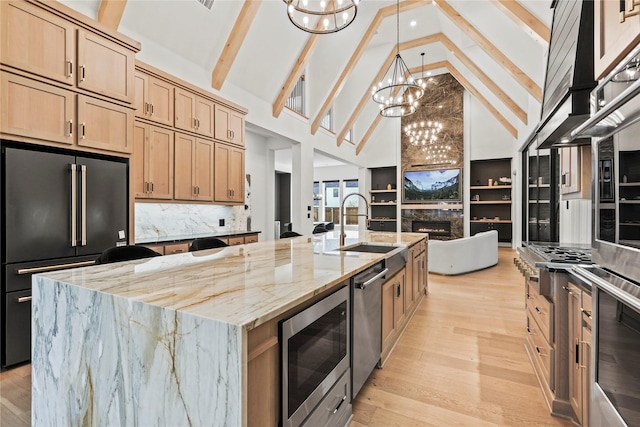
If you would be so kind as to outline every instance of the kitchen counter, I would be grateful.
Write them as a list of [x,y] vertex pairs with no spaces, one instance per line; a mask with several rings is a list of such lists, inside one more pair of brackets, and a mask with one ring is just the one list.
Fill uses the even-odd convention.
[[198,238],[210,237],[221,238],[237,236],[242,236],[261,233],[261,231],[233,230],[215,233],[211,232],[201,233],[194,233],[170,235],[160,237],[136,239],[135,244],[157,244],[178,242],[188,240],[192,240]]
[[[299,237],[56,272],[34,276],[33,295],[33,424],[75,425],[86,421],[91,424],[139,425],[161,419],[165,425],[246,425],[247,335],[252,329],[293,309],[317,295],[327,291],[386,256],[382,254],[337,251],[338,231]],[[420,241],[427,236],[419,233],[388,233],[366,232],[347,240],[347,244],[363,241],[408,246]]]

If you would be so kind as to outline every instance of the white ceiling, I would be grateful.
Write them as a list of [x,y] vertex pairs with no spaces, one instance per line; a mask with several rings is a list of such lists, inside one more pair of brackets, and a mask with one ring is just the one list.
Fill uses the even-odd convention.
[[[436,5],[429,0],[425,0],[421,6],[384,19],[333,103],[336,133],[340,131],[362,97],[368,94],[370,86],[387,56],[395,50],[398,27],[401,43],[441,32],[500,87],[523,111],[531,111],[530,104],[540,105],[511,74],[484,49],[475,42]],[[219,59],[244,3],[240,0],[215,0],[211,12],[195,0],[128,0],[118,30],[132,37],[150,41],[171,51],[174,63],[182,61],[202,76],[210,76]],[[272,106],[286,82],[310,35],[294,27],[286,16],[286,4],[281,0],[263,0],[232,65],[230,71],[219,93],[224,96],[226,87],[231,85],[264,101],[265,105]],[[547,45],[529,29],[517,23],[499,8],[496,0],[447,0],[448,4],[482,34],[540,87],[544,84]],[[362,0],[355,21],[347,28],[337,33],[320,36],[307,65],[307,96],[309,124],[314,120],[345,67],[351,63],[353,55],[379,9],[397,4],[387,0]],[[426,52],[425,63],[449,60],[513,126],[523,126],[514,113],[457,58],[439,42],[402,51],[401,55],[410,68],[421,66],[421,52]],[[549,27],[552,19],[551,0],[520,0],[520,4]],[[363,135],[377,114],[377,106],[369,101],[355,122],[356,140]],[[62,2],[96,19],[100,0],[63,0]],[[529,117],[528,122],[537,122],[540,117]],[[432,72],[443,73],[444,68]]]

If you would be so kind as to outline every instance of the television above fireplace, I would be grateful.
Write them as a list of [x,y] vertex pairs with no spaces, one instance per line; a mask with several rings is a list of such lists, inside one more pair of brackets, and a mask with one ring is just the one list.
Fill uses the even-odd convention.
[[452,168],[449,169],[409,170],[403,172],[403,202],[408,203],[424,203],[446,201],[461,201],[460,180],[461,168]]

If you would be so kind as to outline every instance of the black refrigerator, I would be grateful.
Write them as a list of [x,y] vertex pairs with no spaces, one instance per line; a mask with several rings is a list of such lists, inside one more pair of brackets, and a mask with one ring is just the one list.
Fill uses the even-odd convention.
[[128,160],[25,145],[14,145],[3,140],[1,181],[2,197],[2,281],[0,313],[1,329],[1,363],[3,367],[29,361],[31,356],[31,274],[89,265],[107,248],[128,243]]

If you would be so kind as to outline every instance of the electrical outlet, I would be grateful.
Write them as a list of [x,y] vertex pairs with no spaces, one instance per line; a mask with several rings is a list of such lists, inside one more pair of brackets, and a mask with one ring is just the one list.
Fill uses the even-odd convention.
[[225,226],[225,219],[219,219],[219,226]]

